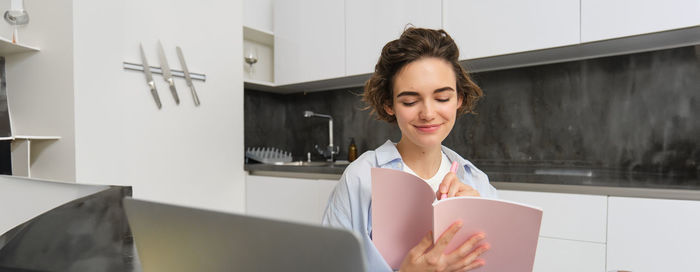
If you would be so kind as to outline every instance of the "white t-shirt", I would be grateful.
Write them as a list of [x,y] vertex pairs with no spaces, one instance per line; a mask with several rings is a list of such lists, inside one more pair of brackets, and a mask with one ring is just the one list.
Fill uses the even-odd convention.
[[[440,166],[436,174],[432,177],[426,180],[422,179],[429,184],[435,193],[439,188],[439,186],[445,176],[449,172],[451,165],[445,153],[441,152],[442,156],[441,157],[441,161]],[[404,163],[402,171],[418,176],[418,175]]]

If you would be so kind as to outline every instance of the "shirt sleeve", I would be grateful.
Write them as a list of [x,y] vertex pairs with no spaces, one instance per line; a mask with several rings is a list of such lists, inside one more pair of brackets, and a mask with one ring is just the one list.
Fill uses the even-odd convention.
[[362,180],[361,175],[354,175],[352,170],[358,170],[355,168],[347,168],[352,171],[347,171],[343,175],[331,194],[326,208],[322,220],[323,225],[351,230],[360,237],[369,271],[392,271],[389,266],[378,251],[371,240],[368,226],[369,208],[370,200],[362,192],[362,188],[361,184]]
[[351,220],[352,214],[350,210],[350,198],[347,186],[347,182],[345,182],[345,175],[342,175],[341,179],[332,192],[329,198],[327,206],[326,206],[322,220],[323,225],[353,230],[353,226]]
[[498,198],[497,190],[491,185],[488,177],[485,173],[478,169],[472,172],[472,176],[475,181],[476,189],[482,197],[496,199]]

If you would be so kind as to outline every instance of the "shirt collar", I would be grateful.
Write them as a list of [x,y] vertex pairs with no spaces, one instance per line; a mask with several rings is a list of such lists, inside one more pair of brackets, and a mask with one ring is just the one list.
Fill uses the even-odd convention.
[[400,154],[394,144],[389,139],[385,143],[376,149],[375,148],[375,153],[378,167],[380,167],[397,160],[401,160]]
[[[459,165],[463,166],[464,167],[460,167],[466,172],[463,174],[471,175],[472,173],[472,169],[476,167],[469,161],[465,159],[464,159],[458,154],[454,151],[444,146],[441,147],[443,153],[447,156],[450,161],[450,162],[457,161]],[[458,176],[462,176],[458,168]]]
[[[398,161],[402,161],[401,156],[396,147],[394,143],[388,140],[386,142],[375,150],[375,154],[377,162],[377,166],[381,168],[382,167],[392,162]],[[444,146],[441,146],[441,149],[445,154],[448,158],[450,162],[457,161],[462,167],[460,168],[464,169],[464,173],[461,173],[460,169],[458,169],[458,176],[468,176],[472,174],[472,169],[476,167],[469,161],[464,159],[460,156],[454,151]]]

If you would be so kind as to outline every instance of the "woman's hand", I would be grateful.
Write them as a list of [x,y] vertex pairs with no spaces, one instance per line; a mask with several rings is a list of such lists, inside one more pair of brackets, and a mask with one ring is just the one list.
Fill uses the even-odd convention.
[[459,181],[455,173],[449,172],[443,179],[436,194],[438,199],[440,200],[442,195],[445,194],[449,197],[460,196],[480,196],[479,192],[472,187],[463,183]]
[[485,237],[484,233],[477,234],[471,237],[458,248],[448,254],[444,252],[446,247],[450,241],[462,226],[462,222],[456,222],[450,226],[438,240],[434,245],[431,231],[424,237],[420,243],[411,249],[401,265],[399,272],[424,271],[468,271],[482,266],[486,263],[481,259],[477,259],[482,253],[489,249],[489,244],[481,245],[474,249],[477,243]]

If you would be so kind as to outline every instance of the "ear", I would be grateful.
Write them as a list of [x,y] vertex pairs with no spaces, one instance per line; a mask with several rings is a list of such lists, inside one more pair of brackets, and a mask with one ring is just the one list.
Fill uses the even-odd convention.
[[463,97],[458,94],[457,96],[458,98],[458,105],[457,109],[458,108],[462,107],[464,101]]
[[392,108],[388,105],[384,105],[384,109],[386,113],[392,116],[395,115],[395,114]]

